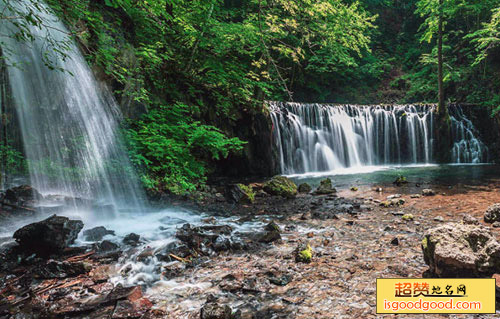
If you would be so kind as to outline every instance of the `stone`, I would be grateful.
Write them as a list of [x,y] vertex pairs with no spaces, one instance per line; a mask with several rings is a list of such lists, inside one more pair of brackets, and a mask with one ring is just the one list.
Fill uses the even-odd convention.
[[44,197],[34,188],[28,185],[22,185],[20,186],[11,188],[6,190],[4,199],[12,203],[17,203],[21,205],[25,202],[40,199]]
[[296,184],[288,178],[283,176],[274,176],[272,179],[263,184],[263,188],[265,192],[271,195],[284,197],[285,198],[295,198],[298,192]]
[[392,239],[390,243],[395,246],[398,246],[399,244],[399,239],[396,237]]
[[33,276],[38,279],[49,279],[56,278],[60,279],[70,277],[74,277],[88,272],[92,269],[91,265],[83,262],[72,262],[63,261],[49,260],[45,265],[37,267],[35,271]]
[[107,230],[104,226],[99,226],[94,228],[86,230],[83,233],[84,239],[88,241],[92,241],[94,242],[101,241],[105,236],[110,235],[115,235],[115,232],[111,230]]
[[217,301],[213,301],[211,302],[207,302],[202,308],[200,312],[200,319],[231,319],[232,317],[232,309],[227,305],[221,305],[216,302]]
[[396,198],[401,198],[402,195],[400,194],[395,194],[387,196],[387,200],[398,199]]
[[105,252],[114,251],[119,249],[119,246],[116,244],[108,240],[105,240],[97,244],[96,245],[96,249],[100,252]]
[[228,202],[234,203],[243,204],[253,203],[255,199],[255,193],[251,187],[243,184],[233,184],[227,186],[225,190],[225,196]]
[[498,222],[494,222],[492,225],[492,227],[496,228],[500,228],[500,222],[496,221]]
[[296,262],[309,263],[312,261],[312,257],[313,251],[309,243],[303,243],[299,244],[295,251],[295,260]]
[[416,199],[420,198],[423,196],[419,194],[413,194],[409,196],[411,197],[409,198]]
[[303,183],[298,186],[298,192],[301,193],[310,193],[312,190],[312,186],[311,188],[310,184],[306,183]]
[[456,223],[450,223],[428,230],[423,239],[421,245],[423,252],[425,261],[429,268],[430,273],[442,277],[462,277],[464,278],[490,275],[498,271],[500,264],[500,245],[486,226],[475,225]]
[[140,237],[140,235],[134,233],[130,233],[124,237],[123,242],[124,243],[128,245],[135,246],[139,243]]
[[476,218],[470,215],[464,215],[462,220],[464,224],[471,225],[479,225],[479,220]]
[[432,220],[439,222],[443,222],[444,220],[445,219],[441,216],[437,216]]
[[435,196],[436,194],[434,190],[430,189],[423,189],[422,191],[422,195],[425,196]]
[[407,178],[401,175],[396,178],[396,180],[392,183],[395,184],[397,186],[401,186],[408,183]]
[[[189,249],[198,250],[206,253],[213,250],[215,244],[220,236],[227,236],[231,235],[232,231],[232,227],[228,225],[213,225],[205,226],[193,227],[189,224],[185,224],[180,228],[176,231],[176,237],[186,245]],[[217,246],[222,247],[220,241]]]
[[351,187],[350,190],[355,192],[358,191],[358,187]]
[[333,194],[337,192],[335,188],[332,186],[332,182],[330,178],[326,178],[320,182],[320,184],[316,190],[315,189],[314,194],[319,195],[324,195]]
[[177,260],[171,256],[171,254],[182,258],[187,258],[192,254],[192,250],[185,244],[179,241],[175,241],[165,245],[161,248],[155,251],[155,255],[159,260],[167,262],[172,262]]
[[484,215],[484,221],[487,223],[493,223],[499,221],[500,221],[500,203],[499,203],[489,206]]
[[412,221],[414,220],[414,216],[411,214],[406,214],[402,216],[402,220],[407,221]]
[[40,255],[47,255],[55,253],[59,253],[70,245],[73,244],[84,225],[82,221],[76,220],[71,220],[67,217],[53,215],[45,220],[27,225],[19,229],[14,233],[13,237],[19,244],[21,249],[39,254]]

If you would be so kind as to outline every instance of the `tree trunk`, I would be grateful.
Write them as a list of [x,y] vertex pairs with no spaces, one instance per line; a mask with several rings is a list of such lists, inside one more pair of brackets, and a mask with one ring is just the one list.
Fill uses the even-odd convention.
[[438,97],[437,118],[436,137],[437,141],[435,150],[436,152],[436,160],[441,163],[447,163],[452,161],[451,154],[452,143],[451,128],[451,122],[447,106],[445,104],[445,96],[443,80],[443,21],[444,23],[443,4],[444,0],[439,0],[439,10],[438,33]]

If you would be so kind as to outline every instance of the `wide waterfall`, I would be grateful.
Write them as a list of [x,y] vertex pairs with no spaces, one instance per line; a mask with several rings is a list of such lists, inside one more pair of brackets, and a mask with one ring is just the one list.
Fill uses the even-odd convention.
[[[417,164],[432,163],[434,159],[433,148],[434,105],[340,105],[269,102],[273,126],[273,134],[279,160],[279,166],[282,174],[297,174],[311,172],[331,171],[341,168],[381,165]],[[458,107],[452,114],[452,125],[454,142],[453,155],[454,163],[479,163],[487,160],[487,149],[478,138],[471,122],[469,122]]]
[[[28,28],[34,41],[19,41],[15,39],[19,29],[8,21],[3,21],[1,27],[3,37],[2,46],[6,62],[12,97],[18,117],[28,163],[32,185],[43,193],[65,194],[72,197],[91,198],[120,206],[141,207],[141,192],[119,135],[119,123],[120,113],[112,96],[104,89],[100,87],[75,43],[70,39],[65,27],[50,11],[46,6],[38,2],[35,6],[31,1],[10,2],[16,10],[31,10],[41,19],[42,25]],[[62,55],[56,54],[59,49],[52,46],[62,44],[67,47]]]

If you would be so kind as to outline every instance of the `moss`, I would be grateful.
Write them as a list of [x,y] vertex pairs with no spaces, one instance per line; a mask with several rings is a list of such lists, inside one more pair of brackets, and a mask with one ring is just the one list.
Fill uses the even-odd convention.
[[294,198],[297,194],[297,187],[295,183],[287,177],[281,176],[275,176],[264,184],[264,191],[272,195],[279,196],[287,198]]
[[252,203],[254,202],[255,198],[255,193],[252,188],[252,187],[242,184],[238,184],[238,186],[244,193],[248,199],[249,202]]
[[306,263],[310,263],[312,260],[312,249],[308,243],[306,249],[299,251],[299,252],[296,258],[296,261]]
[[380,203],[380,206],[387,208],[391,206],[391,202],[389,201],[384,201]]
[[405,221],[410,221],[414,220],[414,216],[411,214],[406,214],[402,216],[402,219]]
[[353,191],[358,191],[358,187],[351,187],[350,190]]

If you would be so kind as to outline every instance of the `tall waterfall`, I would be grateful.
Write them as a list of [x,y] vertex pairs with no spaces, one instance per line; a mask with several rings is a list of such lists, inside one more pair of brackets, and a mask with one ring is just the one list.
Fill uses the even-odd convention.
[[[433,145],[434,105],[374,105],[370,106],[313,104],[270,102],[271,117],[273,124],[273,135],[278,154],[281,172],[285,174],[296,174],[310,172],[330,171],[341,168],[380,165],[433,163]],[[453,153],[455,162],[479,163],[486,160],[487,149],[477,138],[472,125],[458,110],[452,117],[455,146]]]
[[[18,117],[33,186],[43,193],[54,193],[77,197],[98,199],[104,202],[128,206],[141,206],[141,192],[124,148],[120,139],[118,122],[120,115],[118,108],[110,93],[99,86],[86,62],[73,41],[69,39],[65,26],[55,17],[47,7],[39,2],[35,5],[30,1],[11,1],[17,10],[32,10],[44,24],[39,27],[30,26],[29,30],[35,40],[26,42],[14,40],[18,28],[8,21],[3,21],[0,27],[3,34],[1,45],[7,62],[7,70],[13,99]],[[54,53],[51,43],[67,43],[66,59]],[[3,2],[0,7],[5,10]]]

